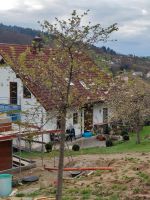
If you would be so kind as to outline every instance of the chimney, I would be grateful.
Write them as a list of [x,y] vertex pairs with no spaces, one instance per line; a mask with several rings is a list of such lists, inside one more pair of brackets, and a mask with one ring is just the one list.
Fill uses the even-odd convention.
[[43,46],[43,39],[39,36],[35,36],[33,40],[32,41],[32,51],[35,53],[37,53],[38,50],[40,52]]

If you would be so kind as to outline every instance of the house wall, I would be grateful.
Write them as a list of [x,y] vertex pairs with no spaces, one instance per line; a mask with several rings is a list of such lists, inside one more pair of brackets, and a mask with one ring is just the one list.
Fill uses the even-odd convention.
[[[84,132],[84,108],[81,108],[83,109],[77,111],[75,108],[74,110],[72,109],[68,110],[67,114],[67,118],[66,127],[70,127],[68,126],[72,125],[74,126],[77,137],[82,135],[81,134]],[[99,104],[94,104],[93,107],[93,123],[92,125],[96,124],[103,123],[103,108],[106,108],[105,104],[101,103],[97,103]],[[73,124],[73,113],[74,113],[77,112],[78,114],[78,122],[77,124]]]
[[[71,124],[72,126],[73,124],[74,130],[75,128],[75,133],[77,137],[81,136],[82,125],[83,117],[81,119],[81,113],[82,111],[81,110],[71,109],[69,111],[68,109],[67,116],[66,127],[69,128]],[[78,119],[76,124],[73,123],[73,114],[76,113],[78,114]]]
[[19,77],[17,79],[15,72],[8,66],[4,66],[6,67],[0,67],[0,75],[1,73],[0,80],[0,103],[9,104],[10,102],[10,92],[9,83],[12,82],[17,82],[17,88],[18,92],[17,97],[17,104],[22,106],[22,110],[30,109],[33,105],[35,105],[37,102],[34,96],[32,94],[30,99],[23,98],[23,84]]
[[[21,121],[23,122],[27,122],[35,125],[40,126],[45,123],[46,117],[47,115],[45,110],[37,101],[35,97],[31,93],[31,98],[24,98],[23,95],[23,84],[20,78],[17,78],[15,72],[8,66],[3,66],[5,67],[0,67],[0,75],[1,73],[0,80],[0,104],[10,104],[10,82],[17,82],[17,104],[20,105],[21,105]],[[53,129],[53,124],[49,123],[46,128],[49,129]],[[49,137],[48,135],[44,135],[44,140],[46,141],[48,140],[49,142]],[[39,136],[34,139],[41,140],[41,137]],[[25,145],[24,143],[23,141],[23,145]]]
[[[17,82],[17,104],[20,105],[21,105],[21,110],[27,112],[27,114],[26,114],[22,112],[21,115],[21,120],[24,121],[29,121],[27,122],[33,121],[30,123],[33,123],[37,125],[41,123],[41,117],[42,113],[45,113],[45,111],[43,107],[38,103],[35,97],[31,94],[31,98],[24,98],[23,95],[23,84],[20,78],[16,78],[16,74],[15,73],[10,67],[6,66],[4,67],[0,67],[0,74],[3,76],[0,76],[0,104],[9,104],[10,102],[10,92],[9,83],[12,82]],[[31,114],[28,114],[29,113]]]
[[[74,109],[68,109],[67,112],[66,124],[66,128],[69,128],[71,124],[75,129],[75,132],[77,136],[81,136],[81,130],[83,126],[83,121],[84,123],[83,118],[84,117],[83,115],[81,119],[81,112],[84,112],[80,110],[81,111],[78,111]],[[47,117],[49,120],[45,126],[45,128],[51,127],[52,130],[56,130],[57,128],[57,119],[58,113],[54,111],[53,111],[47,115]],[[73,124],[73,113],[77,113],[76,112],[78,113],[78,122],[79,123]],[[47,137],[49,137],[48,135]]]
[[11,68],[7,66],[5,67],[0,67],[0,75],[1,73],[0,80],[0,103],[10,104],[9,103],[9,98],[10,94],[9,91],[10,93],[9,88],[9,82],[17,82],[19,87],[18,88],[18,95],[19,93],[18,98],[18,104],[20,104],[20,97],[21,93],[20,95],[21,89],[21,83],[20,79],[17,79],[15,74],[11,69]]

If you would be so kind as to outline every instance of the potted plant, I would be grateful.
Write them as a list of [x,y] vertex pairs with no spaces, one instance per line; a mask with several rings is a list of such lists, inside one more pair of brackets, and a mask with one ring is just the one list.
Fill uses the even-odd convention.
[[53,147],[53,143],[51,142],[49,142],[45,144],[45,148],[47,153],[51,152]]
[[104,135],[102,134],[98,134],[100,135],[97,135],[96,139],[100,141],[104,141],[105,139]]
[[80,150],[80,146],[78,144],[74,144],[72,147],[72,150],[75,151],[79,151]]
[[110,147],[113,146],[113,143],[111,139],[109,138],[107,138],[106,141],[106,147]]

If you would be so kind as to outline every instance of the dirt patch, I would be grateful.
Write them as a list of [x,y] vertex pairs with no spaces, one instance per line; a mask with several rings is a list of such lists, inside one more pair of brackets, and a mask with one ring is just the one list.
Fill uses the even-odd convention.
[[[64,200],[84,199],[97,200],[105,199],[124,200],[150,199],[150,157],[148,153],[143,154],[141,153],[129,153],[125,154],[120,154],[98,155],[85,155],[73,157],[73,162],[69,162],[67,157],[65,159],[65,167],[101,167],[106,166],[113,167],[113,171],[94,171],[90,175],[89,172],[83,173],[80,177],[76,178],[71,178],[70,172],[64,172]],[[39,176],[39,181],[28,185],[24,185],[17,187],[19,193],[25,196],[31,196],[36,197],[45,196],[52,197],[55,195],[56,189],[57,172],[49,172],[43,169],[42,164],[40,159],[34,159],[37,163],[37,168],[27,171],[22,172],[21,177],[32,175]],[[54,167],[54,159],[45,159],[43,163],[47,166]],[[58,157],[55,161],[56,167],[58,163]],[[19,174],[15,174],[15,178],[19,178]]]

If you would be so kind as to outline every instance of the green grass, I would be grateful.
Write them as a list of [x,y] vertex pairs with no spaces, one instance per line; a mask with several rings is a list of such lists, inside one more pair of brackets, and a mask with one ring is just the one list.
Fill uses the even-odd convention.
[[48,188],[38,189],[37,190],[30,193],[18,193],[17,192],[16,197],[32,197],[45,196],[54,197],[56,193],[56,189],[53,187],[46,187]]
[[[132,133],[131,135],[130,133],[130,140],[125,142],[115,142],[113,147],[96,147],[84,149],[80,149],[82,150],[76,152],[74,151],[66,151],[65,154],[66,156],[71,155],[75,156],[87,154],[111,154],[115,153],[134,152],[150,152],[150,140],[147,138],[144,137],[148,135],[150,136],[150,126],[145,126],[147,127],[144,127],[140,134],[141,136],[141,144],[136,144],[136,134]],[[21,155],[22,157],[29,158],[34,158],[41,157],[42,155],[42,153],[38,152],[22,152]],[[44,153],[43,156],[51,158],[55,156],[58,156],[58,151],[54,151],[49,153]]]

